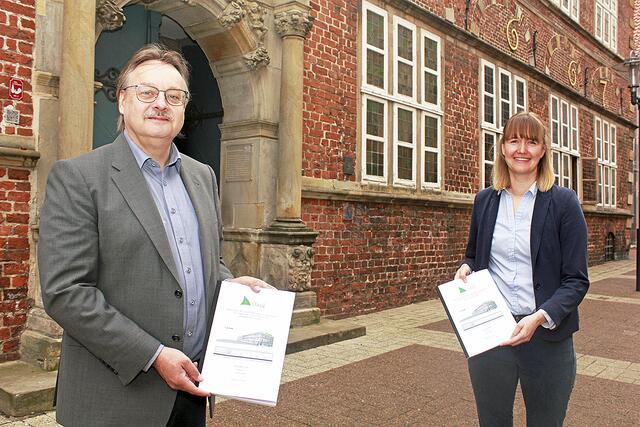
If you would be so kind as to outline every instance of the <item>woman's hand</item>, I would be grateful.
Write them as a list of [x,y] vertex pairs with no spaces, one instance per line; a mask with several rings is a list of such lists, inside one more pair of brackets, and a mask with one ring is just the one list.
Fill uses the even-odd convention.
[[472,273],[471,269],[467,264],[463,264],[457,271],[454,276],[454,280],[459,279],[466,283],[467,280],[467,276]]
[[260,289],[276,289],[275,287],[267,283],[260,279],[249,276],[241,276],[236,278],[228,279],[229,281],[239,283],[249,287],[256,293],[260,292]]
[[534,313],[521,319],[517,324],[511,336],[511,338],[501,343],[500,346],[516,346],[530,341],[536,329],[546,321],[544,314],[540,311]]

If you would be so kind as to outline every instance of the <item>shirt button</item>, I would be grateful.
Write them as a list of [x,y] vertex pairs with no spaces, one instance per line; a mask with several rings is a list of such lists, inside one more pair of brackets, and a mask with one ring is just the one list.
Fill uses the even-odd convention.
[[182,243],[184,242],[184,239],[183,238],[179,238],[179,243],[183,244]]
[[190,271],[192,271],[190,267],[186,267],[186,271],[188,274],[192,272]]
[[180,341],[180,336],[176,334],[172,336],[172,340],[177,342]]
[[192,331],[188,331],[187,334],[190,338],[193,334],[193,332]]
[[163,180],[162,184],[164,184],[162,185],[166,187],[167,185],[167,181]]
[[182,298],[183,292],[180,290],[175,290],[174,294],[176,297],[177,298]]
[[176,213],[176,209],[175,208],[171,208],[170,210],[171,214],[175,214]]
[[195,305],[195,301],[196,303],[195,299],[192,299],[190,302],[191,305]]

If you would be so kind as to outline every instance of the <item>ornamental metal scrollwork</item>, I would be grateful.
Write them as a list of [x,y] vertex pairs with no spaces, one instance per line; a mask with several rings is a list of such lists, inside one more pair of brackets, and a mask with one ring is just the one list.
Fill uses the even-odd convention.
[[509,20],[506,27],[506,33],[507,39],[509,46],[512,51],[516,51],[518,49],[519,41],[519,36],[516,28],[512,27],[513,24],[521,22],[522,18],[514,18]]
[[100,91],[104,92],[108,100],[112,102],[116,102],[117,98],[116,89],[116,85],[117,79],[120,73],[119,69],[111,67],[102,75],[98,69],[95,70],[94,75],[94,79],[102,84]]
[[100,24],[103,30],[110,31],[115,31],[122,27],[126,19],[122,8],[117,5],[114,0],[98,0],[96,7],[96,22]]
[[577,81],[577,77],[579,65],[577,61],[573,60],[569,63],[567,73],[568,71],[568,76],[570,84],[574,87],[576,87]]

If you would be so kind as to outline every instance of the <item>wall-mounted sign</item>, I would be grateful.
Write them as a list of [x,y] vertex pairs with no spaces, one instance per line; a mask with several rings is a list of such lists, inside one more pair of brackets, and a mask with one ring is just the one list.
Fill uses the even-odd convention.
[[9,84],[9,95],[10,99],[17,100],[21,100],[23,97],[23,80],[15,78],[11,78]]

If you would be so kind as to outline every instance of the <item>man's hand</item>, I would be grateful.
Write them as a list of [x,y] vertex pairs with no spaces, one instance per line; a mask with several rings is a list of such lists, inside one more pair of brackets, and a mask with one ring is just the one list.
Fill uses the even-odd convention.
[[511,338],[501,343],[500,346],[516,346],[530,341],[536,329],[546,321],[545,315],[538,311],[537,312],[523,318],[517,324],[512,334]]
[[210,393],[197,388],[194,382],[202,381],[202,377],[199,372],[196,365],[181,351],[168,347],[164,347],[156,359],[153,365],[156,370],[172,390],[180,390],[197,396],[208,397]]
[[262,288],[267,289],[277,289],[260,279],[249,276],[235,277],[237,278],[227,279],[230,281],[242,284],[251,288],[254,292],[258,293]]
[[466,283],[467,279],[467,276],[472,273],[471,269],[467,264],[463,264],[457,271],[454,276],[454,280],[459,279]]

